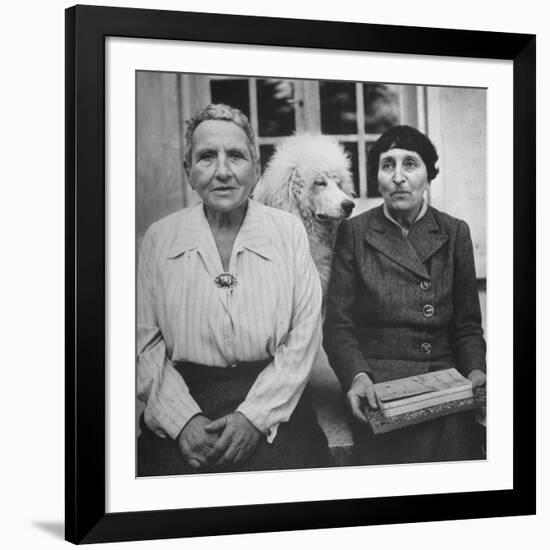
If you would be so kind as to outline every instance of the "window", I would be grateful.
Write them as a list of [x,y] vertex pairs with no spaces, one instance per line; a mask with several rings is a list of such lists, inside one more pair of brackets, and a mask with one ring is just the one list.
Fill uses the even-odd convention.
[[211,77],[209,83],[211,100],[215,103],[224,103],[240,109],[249,117],[258,140],[262,171],[274,152],[276,143],[285,137],[294,134],[299,126],[302,131],[304,126],[297,123],[298,115],[297,110],[299,101],[296,97],[298,85],[296,81],[277,79],[248,79]]
[[240,108],[248,114],[259,139],[261,159],[263,167],[271,156],[277,141],[296,132],[328,133],[336,136],[351,155],[357,199],[354,215],[382,203],[376,189],[369,189],[366,180],[368,150],[383,130],[396,123],[409,124],[428,134],[438,150],[440,172],[428,194],[429,204],[469,222],[474,246],[478,278],[485,278],[486,191],[487,171],[486,132],[487,90],[482,88],[466,88],[400,85],[335,81],[293,80],[138,71],[136,92],[137,110],[137,184],[142,200],[137,207],[136,223],[140,236],[153,221],[182,207],[194,204],[198,199],[187,184],[183,168],[185,121],[211,101],[224,101]]
[[397,85],[377,83],[361,83],[342,81],[289,80],[273,78],[259,78],[188,75],[188,78],[201,80],[193,86],[203,91],[203,103],[206,97],[213,102],[222,102],[241,109],[249,118],[258,138],[262,170],[273,153],[276,143],[285,137],[297,133],[312,132],[334,135],[350,154],[355,191],[358,198],[356,212],[360,212],[381,202],[377,187],[369,188],[367,184],[367,155],[372,145],[385,130],[396,124],[411,124],[422,130],[424,125],[423,97],[424,93],[421,87],[409,85]]

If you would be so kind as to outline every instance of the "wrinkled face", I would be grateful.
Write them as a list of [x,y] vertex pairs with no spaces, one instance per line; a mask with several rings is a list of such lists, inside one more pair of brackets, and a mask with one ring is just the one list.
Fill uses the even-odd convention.
[[297,202],[301,209],[308,208],[309,214],[314,216],[318,221],[325,222],[340,220],[350,216],[354,207],[354,203],[350,197],[350,191],[351,183],[343,180],[337,173],[323,172],[315,175],[311,181],[305,182],[300,175],[296,174],[294,178],[294,186],[293,191]]
[[259,175],[259,168],[252,157],[249,141],[244,131],[236,124],[230,121],[216,120],[206,120],[198,125],[193,135],[193,142],[190,165],[185,165],[186,173],[191,186],[201,197],[207,210],[225,213],[230,212],[244,205],[256,183]]
[[401,214],[414,213],[421,205],[424,193],[431,186],[428,180],[426,166],[419,154],[413,151],[402,149],[390,149],[379,156],[378,183],[379,189],[389,210]]

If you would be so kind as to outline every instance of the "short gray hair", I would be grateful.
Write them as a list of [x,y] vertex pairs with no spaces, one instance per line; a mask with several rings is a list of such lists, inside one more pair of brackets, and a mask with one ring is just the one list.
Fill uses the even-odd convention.
[[229,121],[234,123],[244,131],[249,141],[249,146],[254,163],[259,162],[256,138],[252,127],[248,119],[244,113],[238,109],[220,103],[218,104],[210,104],[196,113],[190,120],[186,122],[184,157],[187,166],[191,166],[191,161],[194,132],[201,122],[208,120],[216,120]]

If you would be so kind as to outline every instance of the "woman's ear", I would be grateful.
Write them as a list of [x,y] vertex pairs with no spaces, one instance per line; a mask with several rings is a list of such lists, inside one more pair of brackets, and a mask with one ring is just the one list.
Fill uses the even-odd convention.
[[194,190],[194,188],[191,177],[190,171],[190,167],[187,161],[185,159],[183,162],[183,167],[186,178],[188,183],[193,190]]
[[431,181],[429,180],[428,180],[423,193],[423,197],[425,198],[428,196],[425,194],[429,193],[431,185]]
[[257,190],[261,183],[261,174],[257,179],[250,192],[249,197],[250,198],[254,198],[254,194],[256,190]]

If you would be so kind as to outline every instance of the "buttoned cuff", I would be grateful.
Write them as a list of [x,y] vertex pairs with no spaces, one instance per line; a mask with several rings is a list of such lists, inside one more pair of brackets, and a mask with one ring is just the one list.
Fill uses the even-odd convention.
[[269,444],[273,443],[278,431],[278,428],[279,424],[275,424],[270,429],[269,427],[265,435],[266,436],[266,440]]
[[271,425],[267,423],[265,413],[258,410],[245,401],[239,405],[239,407],[235,410],[242,414],[265,436],[268,443],[272,443],[277,434],[278,428],[278,423]]

